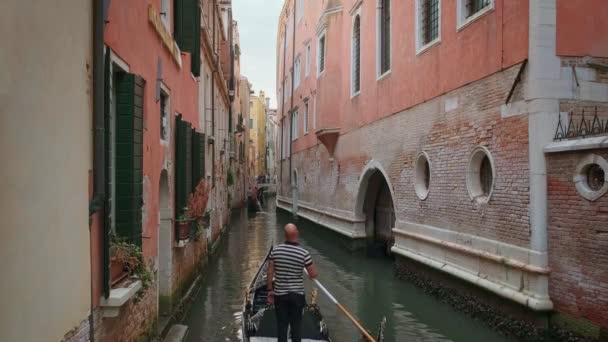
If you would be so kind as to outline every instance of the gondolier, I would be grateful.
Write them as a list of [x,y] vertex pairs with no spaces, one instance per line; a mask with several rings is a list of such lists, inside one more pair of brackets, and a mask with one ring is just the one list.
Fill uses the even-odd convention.
[[302,311],[305,305],[303,272],[305,267],[311,279],[316,278],[317,272],[309,252],[299,245],[299,230],[294,224],[287,224],[284,228],[286,242],[274,247],[270,256],[267,279],[268,297],[269,304],[274,304],[276,308],[278,342],[288,342],[287,330],[291,326],[291,338],[293,342],[301,342]]

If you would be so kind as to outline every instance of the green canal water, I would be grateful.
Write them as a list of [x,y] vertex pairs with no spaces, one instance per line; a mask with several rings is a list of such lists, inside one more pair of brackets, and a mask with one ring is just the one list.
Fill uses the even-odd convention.
[[[476,321],[427,295],[421,290],[395,276],[393,260],[385,257],[370,257],[364,252],[354,253],[345,248],[335,234],[304,220],[295,222],[300,228],[302,245],[309,250],[319,270],[319,280],[369,329],[375,332],[383,316],[387,317],[386,341],[468,341],[472,342],[509,341]],[[200,288],[183,322],[189,326],[188,342],[240,341],[240,312],[245,289],[251,281],[272,244],[282,242],[282,227],[293,219],[288,214],[276,213],[273,204],[266,212],[248,216],[245,210],[235,213],[228,231],[224,236],[216,254],[205,268],[205,274]],[[329,327],[332,340],[336,342],[360,341],[359,336],[351,323],[320,292],[318,301]],[[310,281],[306,280],[308,288],[312,286]]]

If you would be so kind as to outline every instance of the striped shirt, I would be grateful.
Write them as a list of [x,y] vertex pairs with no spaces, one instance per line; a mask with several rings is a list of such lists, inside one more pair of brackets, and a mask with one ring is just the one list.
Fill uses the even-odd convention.
[[274,294],[278,296],[285,295],[289,293],[293,293],[304,294],[303,268],[312,265],[312,260],[309,252],[296,243],[288,242],[284,242],[286,243],[275,246],[271,252],[270,259],[274,261]]

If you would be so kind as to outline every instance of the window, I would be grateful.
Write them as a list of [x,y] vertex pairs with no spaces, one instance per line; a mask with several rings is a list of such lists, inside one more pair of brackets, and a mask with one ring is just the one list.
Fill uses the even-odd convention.
[[304,0],[297,0],[296,5],[296,17],[298,22],[302,19],[304,11]]
[[325,68],[325,64],[326,42],[326,38],[325,31],[318,39],[318,45],[317,43],[318,48],[317,55],[317,74],[319,75],[324,72]]
[[458,14],[458,28],[461,28],[471,22],[480,17],[494,8],[494,0],[458,0],[458,6],[457,10]]
[[352,79],[351,91],[351,95],[357,94],[360,90],[360,32],[360,16],[361,15],[357,14],[354,19],[353,25],[352,42],[352,56],[351,58],[352,68],[351,81]]
[[488,202],[492,194],[495,181],[494,164],[490,153],[488,149],[484,147],[478,147],[473,152],[469,161],[469,165],[467,173],[467,188],[471,199],[479,204]]
[[168,140],[168,114],[170,110],[169,105],[169,97],[165,92],[161,90],[160,97],[160,139],[166,141]]
[[295,60],[294,65],[294,89],[296,89],[299,87],[301,76],[301,60],[300,55],[298,55]]
[[298,139],[298,112],[297,110],[293,112],[292,113],[291,117],[292,127],[292,133],[291,131],[292,139],[294,141]]
[[305,76],[308,77],[310,73],[311,63],[311,45],[309,41],[306,46],[306,56]]
[[391,24],[391,19],[390,15],[391,11],[391,0],[378,0],[377,19],[378,30],[377,43],[378,74],[379,76],[383,75],[389,71],[391,67]]
[[305,100],[304,103],[304,134],[307,134],[308,132],[309,113],[309,107],[308,100]]
[[171,0],[161,0],[160,16],[163,23],[168,31],[171,32],[171,26],[170,28],[171,20]]
[[251,118],[250,117],[249,124],[249,128],[252,129],[254,128],[254,120]]
[[605,178],[608,171],[608,161],[599,155],[591,154],[582,159],[577,166],[574,177],[575,188],[582,197],[590,201],[596,201],[608,193],[608,184]]
[[420,153],[416,161],[415,170],[415,191],[417,195],[421,200],[425,200],[428,196],[430,188],[430,184],[431,172],[428,155],[425,153]]
[[416,23],[417,39],[416,37],[417,45],[418,54],[438,41],[439,41],[440,27],[440,0],[417,0],[417,9],[416,13],[417,17]]
[[313,129],[315,129],[316,131],[317,125],[317,105],[316,96],[314,96],[313,99]]

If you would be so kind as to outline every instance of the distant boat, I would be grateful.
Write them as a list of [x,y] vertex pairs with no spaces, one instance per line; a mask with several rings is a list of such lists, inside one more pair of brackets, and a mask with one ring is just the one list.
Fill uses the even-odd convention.
[[[268,292],[267,289],[267,273],[270,251],[269,251],[261,266],[248,289],[243,309],[243,322],[242,333],[244,342],[266,342],[277,341],[277,326],[274,306],[267,305]],[[318,308],[313,299],[312,303],[307,304],[304,309],[302,323],[302,340],[308,342],[315,342],[330,341],[328,329]]]

